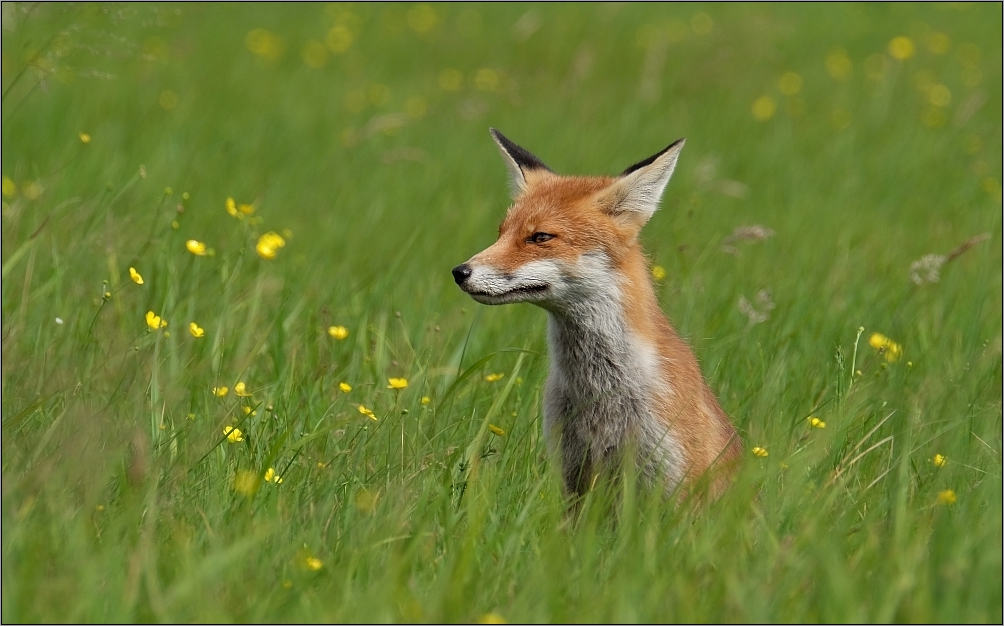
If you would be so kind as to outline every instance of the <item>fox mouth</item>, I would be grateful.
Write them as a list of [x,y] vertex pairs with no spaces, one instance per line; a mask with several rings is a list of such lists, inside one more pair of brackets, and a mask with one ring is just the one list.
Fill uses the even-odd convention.
[[493,293],[482,291],[468,291],[468,294],[475,300],[484,304],[501,304],[532,299],[532,296],[541,294],[547,292],[551,286],[544,284],[528,285],[519,287],[499,293]]

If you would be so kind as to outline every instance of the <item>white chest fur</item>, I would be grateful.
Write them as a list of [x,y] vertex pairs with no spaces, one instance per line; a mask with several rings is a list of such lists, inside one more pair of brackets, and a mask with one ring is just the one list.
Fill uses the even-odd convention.
[[588,297],[577,298],[559,311],[549,311],[548,329],[550,368],[545,393],[545,434],[553,450],[561,456],[564,484],[571,493],[583,493],[591,483],[593,474],[609,463],[618,461],[626,445],[634,445],[643,472],[651,479],[665,482],[668,489],[674,487],[683,476],[683,460],[678,446],[662,420],[657,419],[657,396],[668,393],[670,381],[665,381],[656,351],[630,331],[625,320],[620,293],[607,268],[596,268],[605,270],[599,276],[581,276],[582,288],[589,288]]

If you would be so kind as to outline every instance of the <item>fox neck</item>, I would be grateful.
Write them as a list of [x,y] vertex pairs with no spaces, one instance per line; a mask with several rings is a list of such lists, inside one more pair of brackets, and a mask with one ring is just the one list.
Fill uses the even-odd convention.
[[[674,452],[675,444],[654,417],[656,397],[670,388],[662,380],[659,354],[655,346],[640,335],[632,322],[637,313],[628,314],[626,305],[644,307],[654,303],[654,294],[644,272],[644,259],[638,252],[640,272],[613,268],[604,255],[584,260],[581,278],[584,297],[559,308],[549,307],[548,334],[551,362],[547,393],[547,430],[557,426],[564,440],[578,445],[593,463],[601,463],[631,439],[641,446],[640,451],[659,464],[666,461],[665,451]],[[653,303],[635,302],[639,295],[645,300],[646,289]],[[678,472],[671,468],[670,475],[677,479]],[[645,471],[655,473],[654,464]]]
[[574,388],[582,401],[589,401],[591,396],[596,400],[613,393],[628,391],[647,404],[647,385],[649,369],[644,348],[628,328],[618,299],[604,297],[562,312],[549,311],[548,338],[553,371],[570,387]]
[[656,322],[652,317],[654,312],[661,316],[651,284],[647,277],[645,261],[640,251],[635,249],[615,267],[607,255],[598,253],[584,255],[579,264],[580,271],[575,297],[559,306],[549,306],[549,344],[554,365],[579,379],[577,383],[598,392],[608,392],[628,383],[646,386],[659,378],[655,346],[644,338],[652,335]]

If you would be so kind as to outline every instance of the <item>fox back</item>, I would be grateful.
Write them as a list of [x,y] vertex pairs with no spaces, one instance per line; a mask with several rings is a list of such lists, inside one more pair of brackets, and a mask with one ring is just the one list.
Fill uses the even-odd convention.
[[556,175],[536,157],[493,129],[492,134],[507,165],[514,199],[499,229],[498,241],[452,271],[457,284],[478,302],[493,305],[528,301],[547,310],[550,365],[545,391],[544,432],[550,448],[560,456],[564,487],[569,494],[585,494],[602,471],[623,461],[626,450],[632,450],[644,477],[671,492],[714,468],[714,491],[722,490],[741,449],[736,431],[702,376],[695,356],[660,310],[637,234],[656,210],[685,141],[681,139],[615,177],[571,177]]

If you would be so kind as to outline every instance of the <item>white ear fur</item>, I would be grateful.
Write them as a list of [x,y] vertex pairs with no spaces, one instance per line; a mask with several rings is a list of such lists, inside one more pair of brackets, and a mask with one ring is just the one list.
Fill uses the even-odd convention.
[[527,187],[527,182],[523,171],[501,142],[496,138],[494,138],[508,170],[508,179],[511,194],[514,198],[524,192]]
[[642,224],[648,221],[657,209],[666,186],[675,169],[679,155],[685,143],[685,139],[679,139],[661,152],[629,168],[611,188],[611,195],[614,200],[608,211],[614,215],[630,215]]

